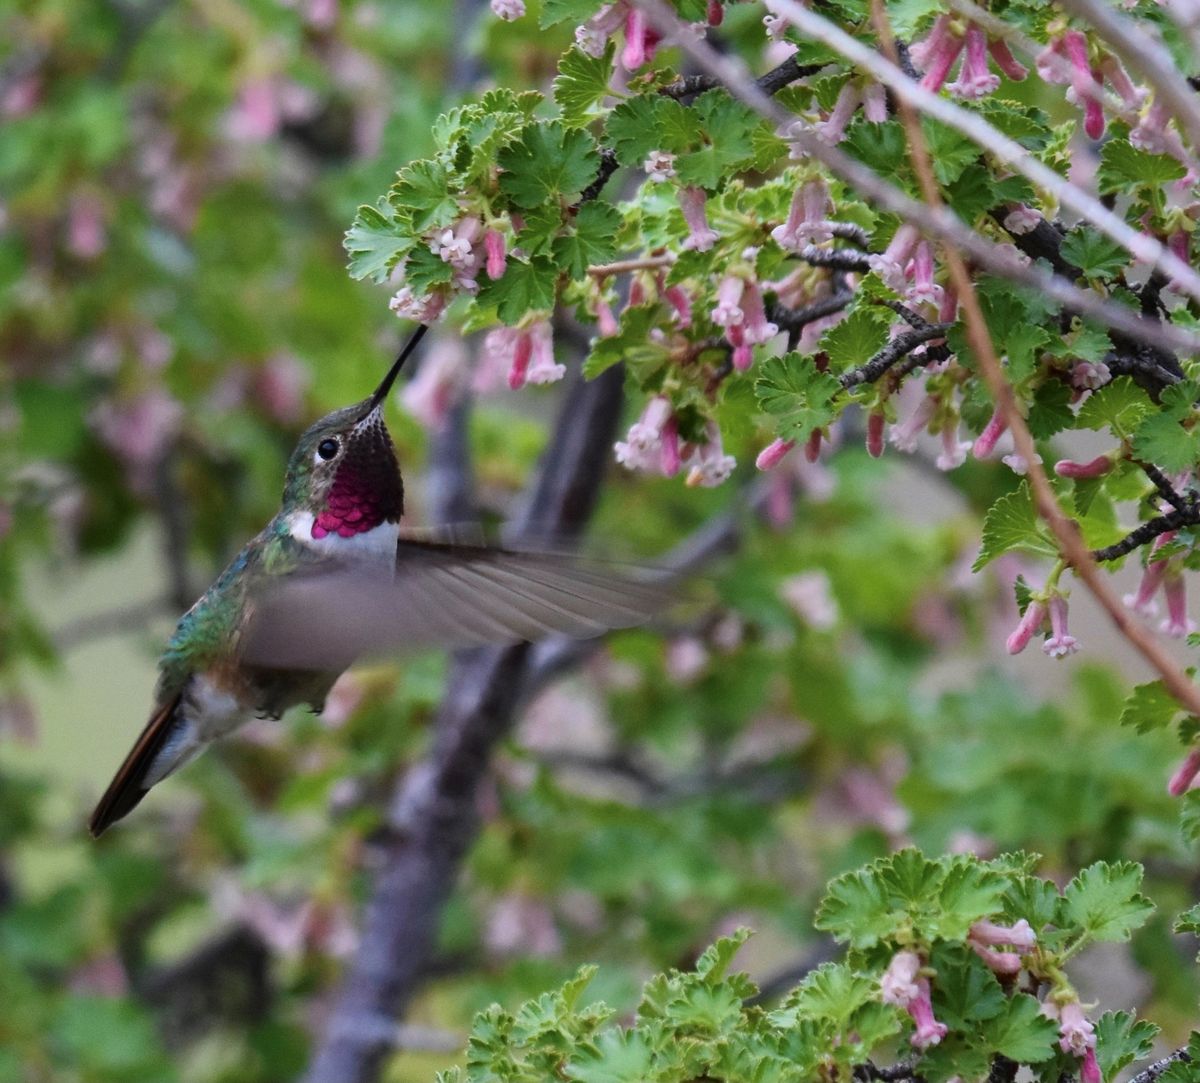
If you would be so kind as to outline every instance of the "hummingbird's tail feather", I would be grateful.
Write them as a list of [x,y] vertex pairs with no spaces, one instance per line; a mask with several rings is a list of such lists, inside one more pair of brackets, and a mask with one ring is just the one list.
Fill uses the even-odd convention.
[[147,723],[135,744],[125,759],[90,817],[88,827],[93,838],[98,837],[113,824],[123,818],[136,807],[152,786],[164,776],[161,770],[155,771],[160,754],[176,734],[177,715],[183,696],[182,692],[158,707]]

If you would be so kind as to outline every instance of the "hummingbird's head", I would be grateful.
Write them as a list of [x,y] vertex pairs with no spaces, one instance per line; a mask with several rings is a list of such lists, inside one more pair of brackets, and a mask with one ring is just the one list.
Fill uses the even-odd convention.
[[398,372],[425,330],[423,326],[410,340],[375,392],[362,402],[330,413],[310,427],[301,437],[288,463],[282,504],[285,512],[308,512],[312,515],[311,537],[318,541],[328,536],[350,538],[367,532],[385,523],[398,523],[403,511],[403,485],[395,451],[383,418],[383,405]]

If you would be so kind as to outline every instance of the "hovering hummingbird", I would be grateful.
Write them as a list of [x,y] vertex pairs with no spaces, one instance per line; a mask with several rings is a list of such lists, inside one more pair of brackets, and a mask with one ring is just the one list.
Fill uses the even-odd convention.
[[402,477],[382,413],[389,389],[425,330],[418,329],[370,398],[325,416],[303,434],[287,465],[281,510],[239,554],[181,620],[164,650],[151,717],[92,814],[88,827],[94,837],[128,814],[151,788],[252,717],[277,717],[294,705],[307,704],[317,712],[340,673],[361,657],[432,647],[450,648],[532,640],[556,633],[582,638],[644,622],[666,600],[663,590],[571,556],[549,552],[528,552],[405,536],[400,529],[404,495]]

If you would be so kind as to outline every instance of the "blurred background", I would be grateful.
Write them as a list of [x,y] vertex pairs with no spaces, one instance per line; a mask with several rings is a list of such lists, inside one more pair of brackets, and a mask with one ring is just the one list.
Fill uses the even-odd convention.
[[[426,152],[435,116],[490,83],[545,89],[571,28],[500,23],[476,0],[447,5],[391,0],[8,0],[0,9],[0,1005],[0,1081],[287,1080],[303,1073],[383,859],[374,841],[393,789],[427,747],[447,665],[440,657],[358,672],[341,684],[325,715],[257,723],[160,789],[98,845],[86,837],[84,817],[145,720],[163,636],[229,558],[276,510],[286,456],[307,423],[371,389],[406,330],[387,310],[388,291],[348,279],[340,240],[359,204],[377,199],[401,164]],[[712,938],[745,923],[759,932],[739,958],[772,997],[832,951],[810,930],[813,906],[830,875],[911,841],[933,851],[1035,849],[1052,876],[1104,857],[1145,860],[1160,916],[1134,940],[1092,960],[1104,1008],[1139,1007],[1184,1030],[1196,1002],[1193,946],[1171,937],[1170,921],[1195,895],[1194,857],[1181,841],[1164,784],[1178,747],[1167,733],[1139,737],[1115,724],[1134,669],[1083,602],[1071,608],[1085,652],[1066,663],[1000,654],[1016,617],[1010,584],[1026,568],[1009,557],[972,576],[981,509],[1010,479],[991,465],[938,474],[927,457],[871,463],[852,437],[826,461],[780,468],[757,494],[764,517],[734,511],[746,529],[735,552],[705,569],[694,609],[658,628],[619,635],[528,704],[477,800],[481,826],[383,1073],[390,1080],[425,1080],[458,1057],[470,1014],[496,999],[512,1005],[597,960],[596,995],[624,1007],[653,970],[688,965]],[[622,551],[652,557],[713,522],[756,482],[749,467],[764,438],[750,429],[725,434],[743,467],[727,486],[709,492],[609,469],[593,534]],[[480,401],[469,418],[476,498],[484,518],[505,519],[535,465],[562,389]],[[388,416],[422,522],[430,434],[402,402]],[[428,352],[471,348],[446,334]]]

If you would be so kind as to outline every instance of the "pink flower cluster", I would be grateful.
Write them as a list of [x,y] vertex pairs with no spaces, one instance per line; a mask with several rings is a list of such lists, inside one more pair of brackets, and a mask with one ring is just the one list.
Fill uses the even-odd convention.
[[502,327],[493,329],[485,336],[483,350],[484,362],[476,376],[476,389],[494,386],[491,374],[506,370],[507,387],[515,391],[529,384],[545,384],[561,380],[565,375],[565,366],[554,361],[553,334],[549,319],[541,318],[525,327],[514,328]]
[[819,244],[832,238],[828,215],[831,205],[828,189],[824,180],[818,177],[807,181],[797,187],[794,193],[786,222],[770,231],[772,238],[783,248],[794,251],[798,251],[809,245]]
[[1125,596],[1123,602],[1141,616],[1152,617],[1157,610],[1156,596],[1161,591],[1166,600],[1167,616],[1160,626],[1160,630],[1171,637],[1182,638],[1196,630],[1196,624],[1188,618],[1186,604],[1186,585],[1183,578],[1183,556],[1154,559],[1156,555],[1175,538],[1175,531],[1169,531],[1156,538],[1151,548],[1148,562],[1136,591]]
[[1008,653],[1014,655],[1023,651],[1035,635],[1041,633],[1049,616],[1051,634],[1043,642],[1042,649],[1051,658],[1062,658],[1077,652],[1080,648],[1077,639],[1069,633],[1067,600],[1061,593],[1053,592],[1045,599],[1035,595],[1030,601],[1018,624],[1006,642]]
[[937,1021],[934,1016],[931,998],[931,990],[928,978],[921,975],[922,961],[917,953],[910,951],[900,951],[894,955],[881,980],[881,999],[886,1004],[891,1004],[906,1010],[915,1024],[916,1028],[910,1040],[915,1049],[924,1049],[932,1045],[937,1045],[948,1032],[946,1025]]
[[[1107,81],[1120,99],[1125,110],[1138,111],[1147,95],[1135,86],[1118,58],[1110,53],[1097,50],[1095,62],[1091,59],[1089,43],[1085,34],[1078,30],[1062,29],[1036,57],[1037,74],[1046,82],[1068,86],[1067,99],[1084,108],[1084,131],[1090,139],[1101,139],[1105,130],[1103,85]],[[1132,132],[1130,142],[1139,145]]]
[[[493,281],[503,276],[507,268],[507,241],[504,227],[500,223],[486,226],[477,215],[465,215],[453,225],[435,230],[427,239],[428,250],[453,269],[453,279],[449,285],[436,287],[429,292],[417,293],[408,284],[401,285],[389,303],[389,307],[400,318],[427,324],[437,321],[456,293],[474,294],[478,289],[478,276],[482,270]],[[402,265],[397,271],[402,282],[404,270]]]
[[1042,1003],[1042,1014],[1060,1024],[1059,1046],[1062,1051],[1080,1059],[1080,1083],[1104,1083],[1095,1052],[1096,1039],[1094,1025],[1088,1020],[1082,1006],[1077,999],[1060,1004],[1050,998]]
[[711,312],[711,319],[718,326],[724,328],[726,340],[733,348],[733,365],[739,371],[745,371],[752,363],[752,346],[766,343],[778,333],[778,326],[767,319],[761,290],[752,273],[728,274],[721,280],[717,290],[717,303]]
[[689,486],[715,487],[726,481],[736,467],[736,458],[725,453],[719,429],[712,421],[706,426],[705,439],[702,443],[685,443],[680,440],[677,421],[672,404],[665,396],[655,396],[648,403],[638,420],[630,427],[625,440],[613,445],[617,461],[628,469],[671,477],[676,476],[685,464],[689,468],[685,483]]
[[[966,100],[975,100],[991,94],[1000,85],[1000,77],[990,70],[988,57],[1003,74],[1015,81],[1023,80],[1028,72],[1012,55],[1002,38],[989,39],[983,29],[974,23],[963,25],[957,17],[942,14],[935,22],[928,36],[912,46],[910,51],[913,62],[925,72],[921,80],[922,87],[935,92],[945,86],[950,93]],[[961,54],[962,60],[957,79],[946,86],[946,82]]]
[[[575,29],[575,42],[582,52],[595,58],[603,56],[609,37],[621,27],[624,31],[624,45],[619,55],[621,65],[626,71],[633,72],[652,60],[661,40],[661,35],[649,23],[643,10],[623,0],[605,5],[585,23]],[[713,26],[720,22],[723,13],[719,4],[709,3],[708,20]]]

